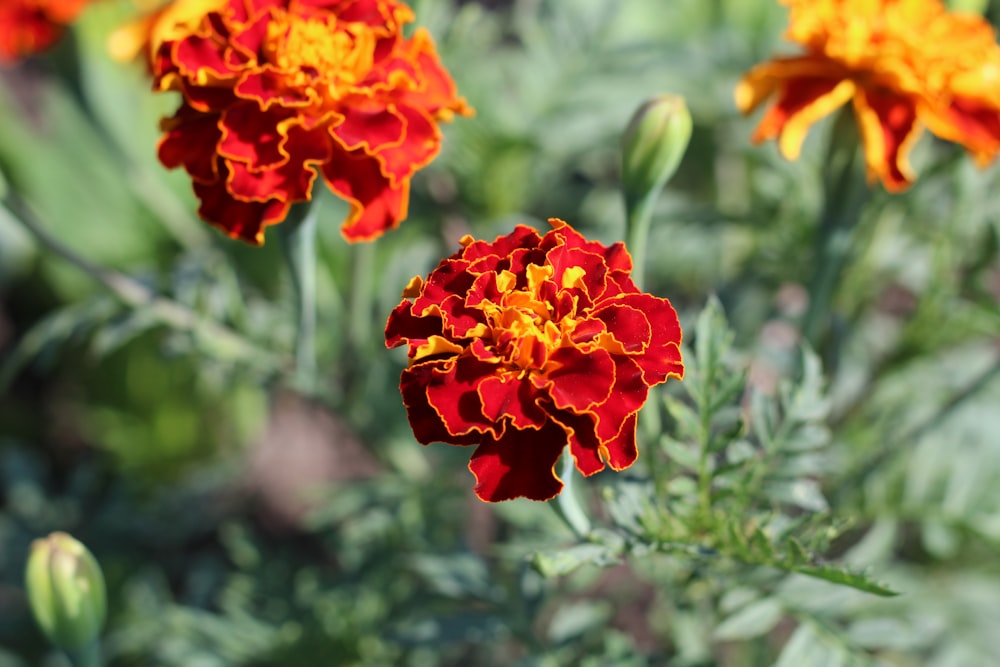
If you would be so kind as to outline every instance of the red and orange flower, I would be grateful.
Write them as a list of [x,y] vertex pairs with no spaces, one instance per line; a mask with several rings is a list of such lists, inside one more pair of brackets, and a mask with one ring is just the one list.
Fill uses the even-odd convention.
[[168,168],[184,167],[192,177],[201,217],[233,236],[258,245],[263,242],[264,227],[284,220],[292,203],[308,200],[318,172],[332,191],[349,202],[351,210],[341,229],[348,241],[371,241],[406,218],[411,176],[438,154],[442,137],[437,123],[471,112],[440,63],[430,35],[422,28],[405,38],[401,28],[414,19],[411,9],[396,0],[178,0],[139,27],[149,51],[155,89],[178,91],[184,98],[176,114],[162,123],[165,134],[159,145],[159,159]]
[[462,249],[438,265],[425,280],[415,276],[386,323],[386,346],[408,345],[409,366],[401,375],[401,391],[411,427],[419,443],[443,442],[455,445],[478,445],[468,466],[477,479],[476,494],[487,502],[523,497],[548,500],[563,489],[554,467],[567,445],[578,470],[587,477],[605,469],[624,470],[637,459],[636,418],[651,387],[684,374],[679,346],[682,334],[676,313],[669,301],[639,291],[630,277],[633,262],[620,242],[609,247],[587,240],[561,220],[551,219],[552,230],[542,236],[525,225],[491,243],[462,238]]
[[90,0],[1,0],[0,5],[0,62],[13,63],[43,50],[53,45],[63,34],[67,25],[73,22]]
[[776,58],[753,68],[736,88],[736,105],[747,114],[773,95],[777,102],[767,110],[753,136],[755,143],[778,137],[781,151],[790,160],[796,159],[808,130],[815,122],[851,101],[863,141],[869,181],[880,180],[889,191],[903,191],[916,179],[907,155],[924,125],[939,137],[961,144],[984,166],[1000,151],[1000,52],[993,29],[980,15],[948,12],[939,0],[780,0],[791,7],[787,38],[805,47],[805,55]]

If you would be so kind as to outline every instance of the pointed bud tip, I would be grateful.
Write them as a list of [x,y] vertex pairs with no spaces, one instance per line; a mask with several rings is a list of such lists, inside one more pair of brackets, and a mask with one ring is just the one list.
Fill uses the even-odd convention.
[[49,641],[60,648],[71,651],[79,649],[96,640],[103,626],[106,614],[106,590],[102,571],[96,560],[85,546],[67,533],[56,532],[32,543],[26,569],[25,581],[28,599],[33,615]]

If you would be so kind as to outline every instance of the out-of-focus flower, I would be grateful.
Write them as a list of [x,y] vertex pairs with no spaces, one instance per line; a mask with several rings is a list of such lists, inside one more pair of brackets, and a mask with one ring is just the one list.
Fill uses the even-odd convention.
[[12,63],[50,47],[61,37],[67,25],[74,21],[83,8],[91,0],[1,0],[0,5],[0,63]]
[[292,203],[309,200],[317,174],[352,207],[341,231],[349,241],[371,241],[406,217],[411,176],[436,156],[442,143],[438,123],[471,112],[440,63],[431,37],[423,28],[404,38],[402,27],[414,19],[411,9],[396,0],[177,0],[155,15],[113,36],[112,51],[124,56],[139,43],[147,48],[156,90],[180,92],[184,100],[174,116],[164,120],[158,157],[167,168],[184,167],[192,177],[201,217],[233,236],[258,245],[263,242],[264,227],[284,220]]
[[907,156],[923,125],[937,136],[963,145],[983,165],[993,159],[1000,148],[1000,52],[993,29],[980,15],[949,12],[939,0],[781,0],[791,8],[787,38],[805,47],[805,55],[776,58],[753,68],[737,86],[736,105],[746,114],[774,95],[777,100],[764,115],[752,138],[757,142],[778,137],[780,149],[787,159],[796,160],[807,132],[815,122],[851,101],[863,141],[869,180],[880,179],[888,191],[904,191],[915,178]]
[[44,633],[54,645],[69,651],[78,650],[96,640],[104,624],[106,612],[106,588],[101,568],[94,557],[84,545],[66,533],[56,532],[45,538],[33,541],[26,569],[26,586],[28,598],[33,614]]
[[636,417],[652,386],[684,375],[679,347],[682,335],[676,312],[668,300],[638,291],[630,276],[631,258],[621,243],[609,247],[587,240],[561,220],[551,219],[552,230],[542,236],[525,225],[491,243],[463,237],[461,250],[441,262],[425,280],[415,276],[404,292],[404,299],[387,320],[386,346],[408,345],[409,366],[401,375],[401,393],[416,440],[424,444],[438,441],[456,445],[478,445],[468,466],[477,479],[476,494],[485,501],[499,501],[523,496],[537,501],[553,498],[563,488],[554,468],[567,445],[580,473],[590,476],[608,466],[617,471],[628,467],[636,460]]

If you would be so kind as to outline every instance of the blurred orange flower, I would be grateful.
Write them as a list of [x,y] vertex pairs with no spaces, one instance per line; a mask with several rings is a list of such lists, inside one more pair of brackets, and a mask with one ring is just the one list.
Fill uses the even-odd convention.
[[437,155],[442,139],[438,123],[472,111],[456,93],[454,82],[440,64],[431,36],[422,28],[405,38],[401,28],[414,18],[412,11],[398,0],[177,0],[152,18],[115,37],[111,47],[121,53],[138,43],[147,47],[156,90],[180,92],[184,100],[174,116],[163,121],[158,157],[167,168],[184,167],[193,179],[201,216],[233,237],[261,245],[265,226],[282,222],[292,203],[310,200],[317,171],[332,191],[349,202],[351,210],[341,229],[348,241],[368,241],[397,226],[406,217],[411,175]]
[[787,38],[805,47],[805,55],[775,58],[752,69],[737,86],[735,97],[739,109],[747,114],[773,95],[777,101],[766,111],[752,138],[758,142],[778,137],[781,153],[790,160],[796,159],[809,128],[817,121],[851,101],[863,141],[869,181],[879,179],[890,192],[905,190],[915,178],[907,156],[923,125],[939,137],[961,144],[984,166],[1000,151],[1000,51],[992,27],[979,15],[948,12],[939,0],[780,0],[791,8]]
[[62,35],[66,26],[72,22],[90,0],[0,0],[0,62],[11,63],[43,50],[54,44]]

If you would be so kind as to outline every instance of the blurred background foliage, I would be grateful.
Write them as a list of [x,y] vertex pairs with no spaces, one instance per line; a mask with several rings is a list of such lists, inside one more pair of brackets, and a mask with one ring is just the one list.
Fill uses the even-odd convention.
[[[60,666],[27,615],[21,580],[29,541],[52,530],[68,530],[87,544],[104,566],[111,593],[105,651],[113,666],[473,665],[974,666],[993,664],[1000,653],[1000,409],[1000,170],[977,171],[959,149],[924,137],[913,155],[921,179],[904,195],[875,194],[859,227],[861,246],[837,293],[835,331],[820,353],[824,373],[794,379],[802,358],[795,322],[803,310],[822,191],[821,169],[828,123],[811,133],[800,161],[787,164],[772,145],[750,146],[753,123],[734,111],[732,88],[744,70],[780,49],[786,11],[773,0],[601,0],[415,1],[414,9],[477,115],[447,126],[444,152],[415,178],[409,220],[373,245],[349,247],[338,234],[345,205],[320,194],[319,387],[301,387],[290,379],[293,340],[291,288],[274,237],[260,250],[229,241],[194,218],[189,179],[156,162],[157,121],[177,103],[168,95],[152,95],[141,66],[116,64],[106,54],[106,35],[137,10],[126,0],[100,0],[55,51],[0,73],[0,445],[0,667]],[[783,387],[811,401],[788,447],[818,447],[769,482],[761,510],[791,504],[818,526],[842,526],[826,537],[831,555],[872,571],[902,595],[886,599],[775,569],[723,564],[715,553],[591,551],[545,569],[531,554],[558,554],[573,537],[546,506],[521,500],[490,507],[473,498],[464,449],[414,444],[395,385],[405,356],[382,347],[383,322],[410,276],[425,273],[467,233],[490,239],[522,222],[541,228],[552,215],[607,243],[623,237],[617,145],[630,114],[644,99],[662,92],[684,94],[694,117],[695,133],[680,170],[660,199],[649,248],[649,291],[673,300],[691,337],[709,294],[717,294],[728,317],[727,372],[748,374],[750,388],[727,397],[732,415]],[[670,530],[671,499],[685,492],[670,486],[654,516],[627,503],[631,487],[655,477],[654,464],[679,465],[682,442],[652,439],[634,471],[588,480],[608,501],[597,517],[620,529]],[[670,385],[651,402],[669,432],[683,441],[683,392]],[[87,267],[37,243],[17,219],[32,220]],[[995,19],[997,3],[969,2]]]

